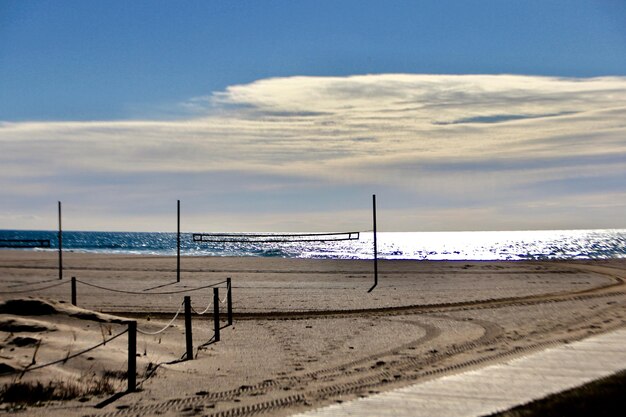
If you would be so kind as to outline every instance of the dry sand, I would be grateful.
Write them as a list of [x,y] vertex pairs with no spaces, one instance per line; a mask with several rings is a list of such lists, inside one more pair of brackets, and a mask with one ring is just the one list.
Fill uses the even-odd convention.
[[[0,339],[0,371],[8,372],[36,366],[73,355],[125,330],[127,318],[137,319],[140,330],[157,331],[169,322],[187,294],[196,312],[205,310],[213,298],[213,288],[196,289],[232,278],[235,321],[230,327],[222,316],[221,342],[213,343],[212,316],[193,314],[194,360],[180,361],[185,353],[185,327],[181,318],[160,335],[139,335],[137,343],[139,392],[115,396],[86,394],[72,401],[56,401],[19,410],[10,404],[1,404],[2,410],[28,415],[84,416],[89,415],[287,415],[314,407],[386,390],[534,350],[626,325],[626,260],[582,262],[450,262],[380,261],[379,287],[368,293],[373,281],[371,261],[183,257],[181,282],[176,282],[175,257],[64,254],[64,280],[59,282],[55,252],[0,251]],[[105,345],[59,364],[34,371],[0,377],[2,385],[23,381],[74,381],[83,386],[95,385],[106,374],[118,393],[126,390],[127,338],[125,334]],[[70,305],[70,279],[76,276],[78,309]],[[221,283],[220,298],[226,297]],[[114,292],[90,285],[126,292]]]

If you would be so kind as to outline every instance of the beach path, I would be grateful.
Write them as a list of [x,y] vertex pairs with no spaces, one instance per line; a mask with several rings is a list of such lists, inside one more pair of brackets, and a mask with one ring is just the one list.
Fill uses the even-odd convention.
[[512,408],[610,375],[626,368],[626,329],[621,329],[610,333],[595,336],[576,342],[559,346],[490,366],[432,380],[365,398],[358,399],[299,414],[294,417],[369,416],[392,416],[435,417],[440,416],[475,417],[487,415]]

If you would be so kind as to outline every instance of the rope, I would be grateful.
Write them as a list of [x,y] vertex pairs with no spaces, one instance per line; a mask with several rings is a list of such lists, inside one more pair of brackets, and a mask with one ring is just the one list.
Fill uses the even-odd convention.
[[222,284],[227,281],[224,281],[196,288],[164,292],[151,292],[151,293],[143,291],[139,292],[135,291],[117,290],[118,289],[109,288],[85,282],[77,279],[76,281],[88,286],[108,291],[127,294],[148,295],[167,295],[183,293],[197,291],[203,289],[214,287]]
[[226,294],[224,298],[219,300],[221,304],[223,304],[227,301],[229,292],[231,291],[232,282],[227,281],[226,292]]
[[59,360],[33,367],[28,367],[21,370],[15,370],[2,374],[5,375],[20,373],[24,374],[29,372],[50,366],[60,363],[64,363],[69,360],[93,350],[119,337],[128,332],[127,328],[120,333],[96,345],[71,355]]
[[163,332],[172,325],[178,316],[184,304],[185,303],[181,303],[177,311],[171,321],[163,328],[155,332],[150,332],[142,330],[138,328],[137,327],[137,332],[146,335],[155,335],[159,334]]
[[193,305],[191,308],[194,312],[195,313],[199,315],[203,315],[209,310],[212,305],[212,301],[209,301],[209,303],[205,310],[201,312],[197,312],[193,307]]
[[4,291],[0,292],[0,294],[14,294],[32,292],[36,291],[40,291],[52,288],[66,284],[67,284],[71,281],[66,281],[44,287],[40,288],[23,290],[13,291]]
[[26,283],[19,283],[6,286],[8,287],[6,288],[23,287],[34,285],[42,284],[50,282],[58,282],[59,280],[58,278],[55,278],[51,279],[42,281]]

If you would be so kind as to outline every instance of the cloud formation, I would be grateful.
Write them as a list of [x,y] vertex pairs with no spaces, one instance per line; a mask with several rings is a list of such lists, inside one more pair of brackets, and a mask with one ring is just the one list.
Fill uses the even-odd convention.
[[[189,201],[189,227],[227,230],[332,230],[342,226],[359,227],[369,222],[368,201],[372,192],[380,196],[382,223],[389,230],[439,230],[622,227],[626,203],[626,77],[609,77],[582,79],[505,75],[434,75],[384,74],[343,77],[296,77],[263,79],[249,84],[231,86],[208,97],[195,97],[179,107],[191,109],[188,119],[78,122],[0,122],[2,209],[0,227],[38,228],[43,226],[10,219],[47,218],[40,207],[60,199],[75,205],[75,228],[159,229],[174,199]],[[106,213],[115,218],[115,225],[96,217]]]

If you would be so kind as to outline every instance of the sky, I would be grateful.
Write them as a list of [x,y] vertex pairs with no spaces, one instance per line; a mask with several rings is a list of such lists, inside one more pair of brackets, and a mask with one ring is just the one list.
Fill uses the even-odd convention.
[[626,228],[626,2],[621,0],[253,1],[62,1],[0,0],[0,229],[55,229],[57,201],[63,201],[64,229],[73,230],[173,231],[176,227],[176,200],[181,200],[182,228],[187,231],[325,231],[368,230],[372,228],[371,196],[376,193],[379,231],[508,230]]

